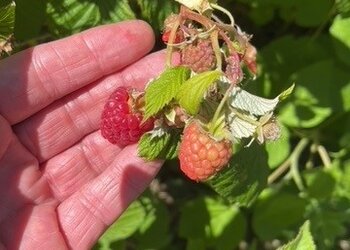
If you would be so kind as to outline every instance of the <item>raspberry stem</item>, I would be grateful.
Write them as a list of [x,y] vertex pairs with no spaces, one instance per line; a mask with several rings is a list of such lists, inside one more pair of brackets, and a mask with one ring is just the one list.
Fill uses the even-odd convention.
[[234,19],[230,12],[226,9],[216,4],[212,3],[209,5],[213,8],[222,12],[228,16],[230,20],[232,26],[234,26]]
[[214,30],[211,34],[210,36],[213,49],[215,54],[216,60],[216,66],[217,70],[221,71],[222,69],[222,59],[221,55],[220,46],[218,40],[218,34],[219,34],[218,30]]
[[225,94],[216,110],[214,114],[213,118],[210,123],[209,127],[209,131],[213,133],[214,134],[216,129],[215,128],[216,121],[218,120],[222,110],[234,86],[232,83],[229,88],[226,90]]
[[173,46],[175,39],[177,30],[180,25],[181,19],[181,15],[178,15],[178,16],[175,22],[174,23],[170,33],[169,39],[167,47],[166,64],[166,66],[170,68],[172,65],[172,60]]

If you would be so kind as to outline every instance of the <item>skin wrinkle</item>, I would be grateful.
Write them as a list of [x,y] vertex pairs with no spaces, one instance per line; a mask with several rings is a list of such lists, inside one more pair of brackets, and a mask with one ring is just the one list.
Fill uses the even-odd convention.
[[101,62],[95,52],[96,51],[98,51],[98,48],[93,48],[93,46],[89,45],[89,44],[88,40],[83,35],[77,37],[81,40],[81,43],[85,45],[87,49],[90,53],[92,56],[94,60],[97,64],[97,68],[101,74],[101,75],[105,75],[109,73],[104,70],[103,69]]
[[[85,126],[86,126],[88,133],[93,131],[98,127],[98,123],[96,119],[93,121],[90,117],[86,110],[81,106],[85,106],[87,105],[83,105],[90,99],[93,100],[91,93],[90,95],[90,90],[89,90],[83,95],[81,95],[74,99],[66,101],[66,105],[62,105],[64,106],[68,116],[70,116],[70,120],[72,121],[73,126],[76,126],[77,131],[81,129],[80,123],[81,123]],[[91,112],[91,109],[89,109],[88,112]],[[100,106],[95,104],[98,108]],[[64,102],[66,98],[63,98]],[[98,104],[101,101],[97,101]],[[82,137],[85,133],[80,136]]]
[[[62,205],[60,205],[57,210],[58,217],[60,222],[60,227],[62,231],[66,240],[66,244],[72,249],[87,249],[88,247],[82,243],[83,239],[89,236],[89,230],[100,231],[102,232],[105,227],[103,223],[99,221],[93,220],[94,218],[90,216],[85,216],[83,212],[79,209],[79,213],[75,212],[72,214],[67,214],[67,210],[66,205],[64,208],[66,212],[64,213],[61,212],[62,208]],[[68,212],[73,211],[72,207],[73,205],[72,203],[68,208]],[[64,234],[65,231],[70,231],[70,235]],[[76,204],[74,204],[74,210],[78,210],[77,209]]]
[[[86,146],[83,145],[85,144],[80,144],[79,148],[82,156],[83,156],[83,158],[87,163],[87,167],[94,172],[96,177],[97,176],[101,173],[101,171],[97,171],[93,166],[96,164],[92,161],[87,153],[86,149],[87,150],[91,150]],[[95,155],[93,153],[89,155]]]
[[[70,161],[77,161],[74,157],[65,163],[61,165],[66,171],[60,171],[60,165],[56,168],[59,172],[53,175],[50,171],[46,171],[44,175],[48,178],[48,182],[51,189],[54,197],[59,200],[63,200],[70,196],[70,195],[76,191],[76,188],[71,188],[77,186],[81,183],[80,175],[87,176],[89,175],[91,177],[88,179],[93,179],[97,175],[89,173],[85,171],[90,169],[86,165],[83,169],[81,169],[77,172],[74,167],[74,165],[79,164],[78,162],[73,165],[70,169],[64,168],[65,165],[69,165]],[[57,180],[62,180],[58,183]]]
[[[35,100],[38,98],[30,98],[32,92],[35,96],[36,95],[42,91],[44,91],[45,95],[43,95],[49,97],[48,100],[52,100],[58,93],[57,88],[56,90],[55,85],[52,85],[53,89],[48,90],[45,83],[53,81],[50,71],[46,70],[46,65],[43,61],[44,58],[42,54],[34,52],[37,50],[41,51],[38,49],[42,46],[39,45],[39,47],[33,49],[32,52],[32,57],[31,66],[33,67],[33,71],[30,71],[34,74],[37,81],[34,87],[32,88],[27,89],[27,92],[23,94],[26,95],[26,98]],[[40,90],[36,92],[36,87],[37,89],[39,85]],[[53,48],[49,47],[47,48],[51,49]]]
[[[56,181],[60,180],[60,182],[54,185],[61,188],[59,189],[53,188],[55,197],[61,200],[68,197],[73,193],[78,190],[69,187],[72,187],[66,185],[70,183],[75,183],[74,187],[80,184],[73,180],[77,175],[70,170],[78,168],[79,172],[85,173],[84,181],[90,180],[96,175],[89,173],[91,172],[90,167],[94,173],[101,173],[106,169],[98,169],[95,167],[96,165],[107,166],[112,162],[116,154],[120,153],[120,148],[105,141],[100,135],[100,130],[91,134],[86,137],[80,142],[72,148],[61,154],[56,156],[48,162],[44,163],[45,167],[41,166],[44,170],[44,175],[47,175],[48,180],[55,179]],[[70,162],[64,162],[61,160],[66,160],[69,155],[69,160],[80,159],[80,151],[83,144],[91,144],[97,140],[100,144],[95,146],[99,148],[104,148],[105,155],[103,154],[106,158],[102,161],[107,165],[101,165],[101,162],[92,162],[92,165],[90,166],[84,164],[80,161],[73,165],[79,164],[80,165],[73,168],[71,167],[67,169],[65,166],[70,164]],[[96,151],[90,151],[90,149],[86,150],[85,153],[89,159],[94,159],[95,156],[98,157],[102,154],[96,149]],[[58,172],[62,172],[67,175],[67,178],[62,179],[62,178],[57,177],[57,174],[52,174],[53,171],[57,173]],[[83,166],[84,165],[84,170],[78,166]],[[106,154],[107,151],[111,153]],[[87,169],[85,169],[86,165]],[[64,180],[67,179],[68,181]]]

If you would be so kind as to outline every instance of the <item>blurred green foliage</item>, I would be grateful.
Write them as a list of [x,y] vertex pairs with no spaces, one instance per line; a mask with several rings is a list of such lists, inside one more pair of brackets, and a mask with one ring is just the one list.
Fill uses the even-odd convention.
[[[254,145],[247,149],[237,149],[238,153],[232,157],[231,166],[222,174],[231,176],[230,183],[215,179],[210,184],[221,196],[206,184],[192,183],[179,173],[177,160],[167,162],[159,174],[157,180],[144,195],[134,202],[118,221],[102,236],[95,249],[236,249],[274,249],[290,241],[283,249],[314,249],[309,228],[318,249],[349,249],[350,221],[350,10],[350,0],[218,0],[221,4],[233,13],[236,21],[244,31],[254,35],[252,41],[258,49],[259,74],[257,79],[243,87],[266,97],[274,97],[295,82],[297,87],[291,97],[280,106],[278,113],[283,130],[282,139],[265,147]],[[16,8],[7,0],[0,3],[0,39],[7,39],[13,31],[16,39],[14,44],[17,51],[36,44],[60,38],[98,25],[136,18],[144,19],[151,24],[159,38],[163,20],[169,13],[178,11],[178,4],[172,0],[38,0],[34,1],[16,0]],[[158,42],[154,50],[165,47]],[[300,226],[308,220],[297,236]]]

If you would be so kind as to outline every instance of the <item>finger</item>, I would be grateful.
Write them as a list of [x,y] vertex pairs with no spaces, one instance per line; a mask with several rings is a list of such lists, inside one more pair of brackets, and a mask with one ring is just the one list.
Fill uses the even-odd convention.
[[105,170],[113,161],[122,149],[115,145],[113,145],[103,138],[101,136],[100,131],[95,131],[95,132],[85,137],[83,140],[72,147],[44,163],[43,172],[44,177],[49,183],[52,194],[57,200],[62,201],[66,199],[81,188],[84,185],[95,178]]
[[52,197],[48,183],[42,176],[37,160],[25,149],[15,137],[12,137],[4,155],[0,160],[0,222],[10,214],[26,204],[37,204]]
[[121,69],[135,61],[150,51],[154,43],[153,33],[149,25],[141,21],[129,21],[116,24],[101,26],[67,38],[35,47],[12,56],[0,62],[0,73],[1,77],[0,86],[0,111],[11,124],[21,121],[59,98],[80,88],[104,76]]
[[0,133],[1,137],[0,150],[0,160],[6,151],[11,141],[13,134],[12,136],[12,131],[10,126],[6,120],[0,115]]
[[142,89],[149,79],[154,77],[164,69],[164,62],[165,56],[164,51],[147,56],[121,72],[105,78],[90,86],[84,88],[58,101],[19,124],[15,126],[14,130],[24,145],[42,162],[63,151],[74,144],[86,135],[98,129],[101,114],[105,101],[111,93],[117,86],[126,85],[130,85]]
[[136,146],[129,146],[122,151],[108,169],[95,179],[86,185],[80,190],[61,204],[57,210],[61,228],[65,234],[66,239],[70,247],[74,249],[87,249],[92,246],[108,225],[112,224],[115,219],[126,209],[128,205],[140,195],[157,173],[161,164],[160,162],[150,162],[146,163],[141,159],[137,157],[137,151]]

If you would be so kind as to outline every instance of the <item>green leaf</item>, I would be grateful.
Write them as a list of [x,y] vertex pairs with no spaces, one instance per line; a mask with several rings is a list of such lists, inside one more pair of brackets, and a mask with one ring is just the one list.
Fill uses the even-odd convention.
[[170,239],[170,234],[169,230],[170,222],[170,215],[167,208],[164,203],[161,202],[150,195],[144,195],[139,199],[145,208],[146,216],[141,226],[137,232],[134,237],[140,247],[141,245],[143,249],[160,249],[169,243]]
[[278,248],[278,250],[316,250],[316,247],[314,243],[313,238],[310,232],[310,222],[306,221],[302,226],[300,229],[298,234],[295,239],[290,242],[282,247]]
[[233,203],[237,202],[240,206],[249,206],[253,203],[260,193],[265,187],[267,183],[267,178],[269,171],[267,163],[267,154],[263,147],[262,147],[254,143],[248,148],[243,148],[238,152],[233,154],[228,166],[211,179],[207,183],[218,193],[229,201]]
[[294,84],[279,95],[273,99],[268,99],[257,96],[250,93],[244,90],[239,87],[234,87],[228,99],[228,101],[231,107],[242,110],[248,112],[253,115],[260,116],[264,115],[273,111],[274,111],[278,103],[282,100],[288,97],[292,92],[294,88]]
[[268,164],[271,169],[278,167],[283,162],[286,160],[290,153],[291,146],[289,141],[290,137],[290,133],[288,129],[284,126],[281,123],[281,136],[278,140],[269,142],[268,141],[265,145],[266,150],[268,154]]
[[336,240],[345,235],[347,231],[347,226],[350,221],[350,201],[333,197],[330,199],[322,201],[324,202],[314,201],[309,204],[305,217],[309,218],[311,222],[311,230],[320,249],[334,249],[334,244]]
[[[248,122],[237,116],[233,113],[232,113],[228,115],[227,120],[228,124],[228,128],[233,138],[241,139],[242,138],[248,138],[252,136],[256,133],[257,125]],[[258,121],[255,117],[251,116],[246,116],[250,119],[254,121]]]
[[163,23],[166,17],[172,13],[177,13],[178,11],[178,4],[175,3],[175,1],[153,0],[137,0],[137,2],[140,8],[141,12],[141,18],[145,20],[150,23],[153,28],[156,29],[161,30],[163,27]]
[[181,210],[181,213],[179,225],[179,235],[184,238],[189,239],[188,249],[195,249],[190,245],[200,246],[204,244],[207,248],[211,246],[216,249],[225,250],[234,249],[244,237],[246,232],[246,221],[236,206],[232,205],[228,205],[223,202],[222,201],[207,197],[201,197],[185,204]]
[[152,135],[152,132],[144,134],[141,138],[138,145],[139,156],[140,156],[148,160],[165,159],[163,160],[170,159],[168,160],[175,158],[177,155],[177,150],[180,139],[180,131],[173,129],[166,131],[164,130],[160,136],[156,135]]
[[179,92],[176,98],[178,99],[179,103],[189,114],[194,115],[198,113],[200,106],[206,92],[210,86],[218,80],[221,74],[219,71],[208,71],[194,76],[186,81],[184,83],[180,88]]
[[5,3],[1,3],[0,6],[0,43],[2,39],[3,40],[6,40],[13,34],[15,21],[15,12],[16,6],[14,2],[12,1],[5,1]]
[[[297,24],[302,27],[316,27],[321,25],[327,19],[331,12],[334,2],[331,0],[318,0],[317,2],[313,1],[295,0],[293,1],[283,1],[280,5],[280,16],[288,22],[294,21]],[[312,15],[309,14],[312,13]]]
[[334,178],[331,174],[332,173],[325,172],[327,171],[316,169],[318,170],[313,170],[305,171],[303,172],[303,176],[305,180],[307,188],[306,190],[308,194],[309,195],[314,198],[319,199],[326,199],[330,198],[335,188],[336,182]]
[[144,208],[140,201],[136,200],[128,208],[112,226],[103,234],[99,240],[100,249],[111,249],[110,246],[113,242],[116,242],[122,239],[126,239],[132,235],[141,227],[146,215],[145,209]]
[[[313,40],[309,37],[301,37],[285,36],[271,41],[271,42],[260,51],[260,62],[261,60],[262,73],[258,79],[256,84],[262,88],[268,88],[262,92],[265,96],[276,96],[281,93],[284,89],[289,88],[288,84],[292,82],[296,83],[297,87],[302,84],[296,79],[291,79],[291,75],[313,64],[333,57],[333,52],[331,48],[331,40],[327,37],[322,37]],[[294,48],[298,48],[298,53],[290,53],[296,49]],[[295,91],[291,99],[295,96]]]
[[339,14],[334,20],[332,25],[330,28],[330,34],[332,35],[333,39],[333,44],[335,48],[336,53],[339,59],[346,63],[349,67],[350,65],[350,29],[349,31],[350,23],[350,17],[346,18],[342,18]]
[[50,0],[47,7],[47,12],[49,19],[49,26],[52,31],[58,35],[69,35],[97,25],[121,21],[135,18],[135,15],[129,5],[128,0],[107,0],[103,1],[95,0],[81,0],[83,1],[75,0]]
[[254,208],[252,225],[255,232],[261,240],[271,240],[277,238],[281,236],[283,231],[287,230],[292,228],[303,220],[303,216],[307,203],[307,201],[299,197],[295,194],[284,191],[278,192],[273,192],[259,199]]
[[47,0],[26,1],[28,0],[16,0],[16,13],[15,34],[16,40],[24,41],[35,38],[35,37],[39,36],[46,18],[46,10]]
[[313,128],[317,126],[332,115],[339,114],[350,110],[350,103],[348,97],[350,93],[350,73],[331,60],[324,60],[308,66],[294,74],[292,81],[297,82],[298,83],[293,95],[293,99],[282,108],[279,117],[282,122],[291,127]]
[[278,96],[279,100],[279,101],[283,101],[284,100],[290,96],[294,90],[295,86],[295,84],[292,84],[289,88],[285,90]]
[[145,111],[144,120],[156,114],[163,109],[166,105],[170,103],[177,94],[180,88],[180,87],[189,76],[190,72],[189,68],[183,67],[176,67],[165,70],[157,79],[150,82],[146,89],[145,96]]

